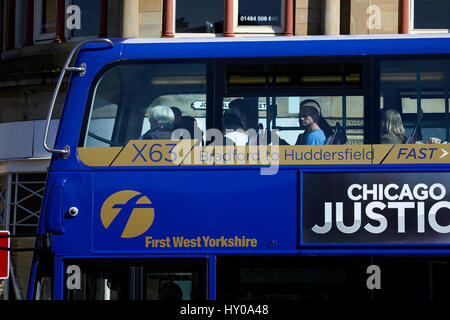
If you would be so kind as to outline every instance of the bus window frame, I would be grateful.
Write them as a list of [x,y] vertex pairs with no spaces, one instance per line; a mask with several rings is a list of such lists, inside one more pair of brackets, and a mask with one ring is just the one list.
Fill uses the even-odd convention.
[[[404,61],[446,59],[450,58],[450,54],[435,54],[429,55],[419,54],[417,55],[385,55],[353,56],[287,57],[228,58],[200,58],[178,59],[150,59],[120,60],[110,63],[102,68],[91,83],[78,142],[78,147],[82,147],[87,133],[87,126],[91,111],[95,88],[99,80],[107,71],[116,66],[124,64],[161,63],[187,64],[192,63],[204,63],[207,69],[206,76],[207,81],[206,92],[207,107],[206,112],[206,129],[215,128],[221,129],[223,109],[222,105],[224,97],[243,96],[275,96],[279,97],[294,96],[363,96],[364,102],[364,144],[379,144],[380,138],[379,134],[381,85],[380,75],[382,62],[392,60]],[[346,63],[361,64],[361,88],[297,88],[260,88],[236,89],[228,90],[226,86],[226,69],[227,65],[263,64],[261,63],[286,64],[327,64]]]
[[[373,72],[376,85],[378,86],[373,88],[373,92],[374,96],[373,100],[374,104],[374,120],[371,124],[377,123],[378,124],[380,123],[381,101],[381,66],[383,62],[388,61],[408,61],[431,60],[429,61],[438,60],[448,60],[450,63],[450,54],[443,54],[437,53],[435,54],[420,54],[410,55],[406,54],[396,55],[387,55],[373,56],[373,64],[377,70],[377,73]],[[379,125],[373,128],[374,135],[371,143],[376,144],[380,144],[380,129]],[[450,118],[450,114],[447,113],[445,116]],[[399,96],[401,98],[400,90],[398,90]],[[417,88],[413,89],[417,91]]]
[[[128,271],[128,300],[143,300],[145,296],[145,274],[149,271],[163,270],[164,267],[168,270],[173,270],[186,268],[188,272],[198,272],[199,276],[198,290],[200,295],[197,299],[202,300],[208,299],[209,293],[209,272],[208,268],[209,264],[207,256],[168,256],[160,257],[144,256],[140,258],[110,257],[103,258],[95,257],[90,258],[74,257],[67,257],[62,260],[62,267],[65,271],[68,265],[74,264],[79,265],[111,266],[111,264],[123,266],[127,267]],[[69,295],[67,287],[65,286],[67,274],[64,273],[62,296],[62,300],[68,300]]]
[[[77,147],[85,147],[85,142],[88,132],[88,126],[93,108],[93,101],[97,85],[103,76],[110,70],[118,66],[125,65],[152,64],[204,64],[206,67],[206,89],[205,93],[207,106],[206,113],[206,129],[209,129],[208,124],[212,122],[210,118],[213,114],[213,105],[214,101],[213,97],[214,93],[214,63],[213,58],[195,58],[191,59],[146,59],[124,60],[118,60],[105,65],[95,76],[90,86],[84,112],[80,131],[78,139],[78,143]],[[116,127],[116,123],[115,121],[114,127]]]
[[333,56],[311,57],[305,57],[298,56],[294,57],[289,57],[275,58],[271,57],[263,58],[226,58],[216,59],[216,64],[224,64],[225,73],[221,76],[226,80],[226,65],[250,65],[273,64],[282,65],[299,64],[303,65],[314,64],[319,65],[342,64],[361,64],[361,85],[359,88],[339,87],[316,87],[266,88],[256,88],[232,89],[228,90],[225,83],[224,89],[217,94],[233,95],[242,94],[250,95],[251,94],[261,94],[274,92],[275,88],[277,96],[291,96],[304,94],[309,96],[316,95],[321,95],[340,96],[344,90],[349,95],[361,95],[370,88],[367,87],[367,79],[364,79],[364,74],[367,73],[368,67],[367,57],[357,56]]
[[42,279],[48,274],[50,275],[49,277],[51,280],[50,287],[52,300],[55,296],[55,257],[51,254],[45,253],[36,257],[36,261],[32,265],[32,270],[30,278],[30,285],[33,285],[32,292],[32,299],[37,300],[39,295],[43,293],[37,291],[43,289],[37,284]]
[[[305,96],[362,96],[364,103],[364,126],[363,130],[364,138],[364,144],[370,144],[373,140],[373,107],[371,103],[374,99],[372,90],[370,90],[373,79],[370,79],[370,72],[372,68],[373,61],[371,56],[367,57],[361,56],[334,56],[306,57],[297,56],[293,57],[233,58],[226,58],[216,59],[216,79],[221,82],[216,82],[215,102],[217,115],[221,118],[216,118],[215,126],[220,129],[222,124],[223,104],[223,98],[228,97],[243,96],[247,97],[266,96],[274,97]],[[348,88],[344,87],[340,88],[313,87],[271,88],[254,88],[227,90],[226,83],[226,65],[289,64],[298,64],[361,64],[360,84],[360,88]]]

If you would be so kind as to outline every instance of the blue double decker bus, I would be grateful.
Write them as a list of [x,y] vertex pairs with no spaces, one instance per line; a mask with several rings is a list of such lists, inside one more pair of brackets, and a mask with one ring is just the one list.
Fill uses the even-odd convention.
[[[64,74],[71,75],[54,148],[46,147],[53,155],[48,175],[28,293],[28,299],[90,300],[317,299],[321,300],[346,299],[380,300],[406,298],[445,299],[450,291],[450,146],[449,88],[450,84],[450,35],[404,36],[364,37],[258,37],[254,38],[89,40],[76,47],[65,64],[54,95],[53,105]],[[322,130],[320,137],[308,138],[314,130]],[[312,117],[318,127],[310,127],[306,117]],[[305,113],[305,104],[313,105],[313,113]]]

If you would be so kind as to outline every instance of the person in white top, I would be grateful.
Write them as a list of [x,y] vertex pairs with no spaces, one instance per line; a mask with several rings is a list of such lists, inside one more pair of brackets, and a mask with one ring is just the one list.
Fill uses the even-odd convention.
[[229,145],[244,146],[248,144],[248,136],[245,132],[243,123],[237,109],[233,108],[225,112],[223,118],[224,145]]

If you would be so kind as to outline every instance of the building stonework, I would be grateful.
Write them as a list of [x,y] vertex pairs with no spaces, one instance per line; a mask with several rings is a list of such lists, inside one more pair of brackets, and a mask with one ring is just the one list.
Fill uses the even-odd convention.
[[[339,23],[340,29],[339,34],[350,34],[354,35],[369,34],[395,34],[399,33],[400,9],[400,1],[396,0],[341,0],[337,6],[331,7],[331,19],[340,21],[331,21],[331,23]],[[295,3],[295,35],[317,35],[326,34],[324,26],[327,22],[325,13],[327,1],[319,0],[297,0]]]
[[163,4],[163,0],[140,0],[139,13],[139,32],[140,37],[153,37],[157,38],[161,36],[162,32],[162,24]]
[[322,0],[299,0],[295,2],[295,35],[320,35],[322,27]]
[[392,34],[399,33],[399,0],[352,0],[351,3],[350,34],[356,35],[359,34]]

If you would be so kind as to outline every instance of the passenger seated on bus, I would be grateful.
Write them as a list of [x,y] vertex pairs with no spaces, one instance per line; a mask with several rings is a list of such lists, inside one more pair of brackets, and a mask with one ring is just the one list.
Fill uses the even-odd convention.
[[182,291],[179,285],[172,281],[168,282],[164,282],[160,287],[159,292],[159,299],[162,300],[182,300]]
[[429,137],[427,141],[428,144],[441,144],[442,142],[440,138],[434,137]]
[[247,102],[243,99],[236,99],[232,101],[231,101],[229,105],[229,110],[238,110],[242,123],[244,131],[248,129],[248,122],[247,124],[248,116],[248,110],[249,106]]
[[151,129],[139,138],[141,140],[145,140],[149,139],[153,140],[160,139],[167,140],[171,139],[171,135],[173,130],[173,123],[175,116],[173,112],[170,107],[164,106],[154,106],[150,111],[149,120]]
[[[188,116],[182,116],[178,124],[177,128],[173,131],[172,136],[172,140],[187,139],[188,136],[191,139],[198,139],[194,145],[201,145],[203,141],[203,134],[202,130],[198,127],[197,122],[194,117]],[[186,130],[186,132],[181,132],[180,130]]]
[[[417,123],[410,136],[408,136],[405,143],[408,144],[423,143],[422,139],[423,139],[420,126]],[[440,138],[434,137],[429,137],[426,141],[427,144],[441,144],[442,142]]]
[[223,118],[223,132],[224,136],[223,143],[225,145],[230,145],[243,146],[247,145],[248,141],[248,137],[244,131],[244,127],[239,110],[235,109],[230,109],[224,113]]
[[[306,130],[298,136],[295,145],[305,145],[312,144],[323,145],[329,137],[333,135],[333,130],[326,120],[322,117],[319,103],[312,99],[308,99],[300,102],[299,125]],[[342,143],[346,143],[347,139],[344,132],[342,130],[342,137],[338,140]],[[279,145],[290,145],[286,140],[279,138]],[[309,138],[307,137],[312,134]]]
[[[241,120],[243,127],[244,133],[248,136],[248,140],[247,144],[251,145],[255,145],[259,144],[258,129],[251,126],[251,123],[257,123],[257,110],[252,114],[256,117],[253,119],[249,119],[249,113],[252,106],[247,100],[243,99],[236,99],[230,102],[229,107],[230,112],[235,112]],[[254,120],[253,122],[250,120]]]
[[[296,145],[323,145],[326,140],[326,136],[319,124],[320,122],[320,113],[321,115],[320,105],[316,101],[312,100],[304,100],[300,105],[300,110],[299,117],[300,125],[305,128],[305,132],[299,135],[297,140]],[[324,119],[322,123],[327,123]]]
[[171,109],[174,114],[174,122],[172,124],[175,129],[177,128],[179,123],[180,123],[182,115],[182,113],[180,109],[178,107],[172,106]]
[[[333,134],[333,130],[332,128],[327,121],[323,118],[321,109],[320,105],[316,100],[312,99],[305,99],[307,100],[303,100],[300,104],[300,109],[304,106],[311,106],[317,109],[319,113],[319,119],[318,124],[320,128],[324,133],[326,137],[327,138],[328,138]],[[341,137],[341,140],[345,140],[346,141],[342,143],[344,143],[347,141],[346,137]],[[300,117],[301,113],[299,113],[299,121],[301,126],[302,126]],[[299,136],[298,140],[301,137]],[[299,144],[301,143],[297,143],[295,144]]]
[[381,134],[380,143],[383,144],[401,144],[406,142],[405,134],[405,130],[403,125],[401,116],[397,110],[391,109],[381,109],[380,136]]

